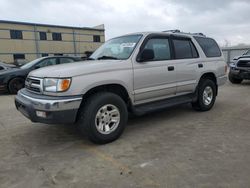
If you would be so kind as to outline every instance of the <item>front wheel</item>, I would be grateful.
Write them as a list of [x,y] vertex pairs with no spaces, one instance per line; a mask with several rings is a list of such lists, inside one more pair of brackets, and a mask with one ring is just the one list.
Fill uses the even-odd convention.
[[243,80],[244,79],[234,77],[232,73],[230,72],[229,71],[229,75],[228,78],[229,76],[229,81],[234,84],[240,84]]
[[201,111],[206,111],[210,110],[213,106],[215,102],[216,98],[216,85],[213,81],[209,79],[204,79],[206,80],[201,80],[200,85],[199,83],[197,90],[198,88],[198,94],[197,101],[192,103],[192,107],[196,110]]
[[128,117],[127,107],[125,103],[117,94],[105,92],[94,94],[94,95],[88,98],[85,104],[84,103],[81,109],[80,109],[77,123],[79,127],[83,134],[87,134],[88,138],[95,143],[102,144],[108,143],[113,141],[120,137],[126,125]]

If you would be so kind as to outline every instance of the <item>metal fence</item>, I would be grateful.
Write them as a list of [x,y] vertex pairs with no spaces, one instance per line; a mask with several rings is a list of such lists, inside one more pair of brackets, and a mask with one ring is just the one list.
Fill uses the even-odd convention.
[[245,46],[243,47],[223,47],[221,48],[225,59],[227,63],[233,62],[232,61],[235,56],[240,56],[248,50],[250,49],[250,46]]

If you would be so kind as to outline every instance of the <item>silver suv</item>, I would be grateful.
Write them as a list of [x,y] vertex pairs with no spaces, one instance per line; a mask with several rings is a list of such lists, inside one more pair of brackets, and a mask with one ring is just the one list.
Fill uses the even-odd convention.
[[91,141],[102,144],[113,141],[121,135],[126,125],[128,117],[128,112],[139,115],[168,107],[185,103],[191,103],[195,110],[204,111],[210,110],[213,106],[218,92],[218,87],[226,82],[226,65],[220,49],[215,41],[201,34],[196,34],[184,33],[177,31],[167,31],[165,32],[148,32],[131,34],[111,39],[104,44],[92,54],[88,61],[53,66],[36,70],[30,73],[26,80],[26,87],[19,91],[15,99],[15,103],[18,110],[24,115],[34,122],[53,123],[76,123],[82,132],[86,133]]

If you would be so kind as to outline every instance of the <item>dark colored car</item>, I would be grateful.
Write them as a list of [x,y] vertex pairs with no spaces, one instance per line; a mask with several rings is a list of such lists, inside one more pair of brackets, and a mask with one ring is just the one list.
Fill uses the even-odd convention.
[[241,56],[236,57],[233,59],[233,63],[230,63],[230,69],[229,76],[228,76],[231,83],[236,84],[240,84],[244,79],[246,80],[250,80],[250,50],[249,50]]
[[31,71],[36,69],[48,66],[62,64],[74,62],[79,61],[81,61],[81,58],[77,57],[69,56],[53,56],[49,57],[44,57],[36,59],[20,67],[12,67],[4,68],[4,70],[0,71],[0,91],[3,92],[7,91],[12,94],[16,94],[18,90],[24,87],[26,77]]

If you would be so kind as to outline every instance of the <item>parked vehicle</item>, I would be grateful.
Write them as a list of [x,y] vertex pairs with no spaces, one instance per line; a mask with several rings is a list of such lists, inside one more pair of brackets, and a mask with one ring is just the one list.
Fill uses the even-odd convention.
[[233,63],[235,63],[238,59],[243,58],[245,57],[250,58],[250,50],[248,50],[240,56],[237,56],[233,58]]
[[244,79],[246,80],[250,80],[250,56],[246,56],[246,55],[239,58],[233,63],[230,64],[229,79],[231,83],[236,84],[240,84]]
[[12,64],[8,64],[6,63],[0,62],[0,72],[4,71],[11,68],[16,67],[16,66]]
[[175,31],[155,33],[149,32],[132,34],[119,37],[109,40],[93,53],[90,57],[93,61],[78,62],[71,65],[62,65],[40,69],[31,72],[28,77],[26,83],[26,88],[19,91],[15,99],[15,103],[18,110],[24,115],[34,122],[53,123],[76,123],[82,132],[86,133],[91,141],[102,144],[113,141],[121,135],[126,125],[128,116],[128,112],[138,115],[180,104],[187,103],[192,103],[193,109],[201,111],[208,111],[213,107],[218,93],[218,87],[227,81],[226,70],[227,67],[220,49],[215,41],[201,34],[195,34],[183,33]]
[[49,57],[43,57],[32,61],[20,67],[10,67],[4,70],[5,71],[0,71],[0,92],[7,91],[12,94],[16,94],[18,90],[19,90],[24,87],[25,80],[30,71],[43,67],[54,65],[69,63],[77,61],[80,61],[81,59],[76,57],[62,56],[53,56]]

